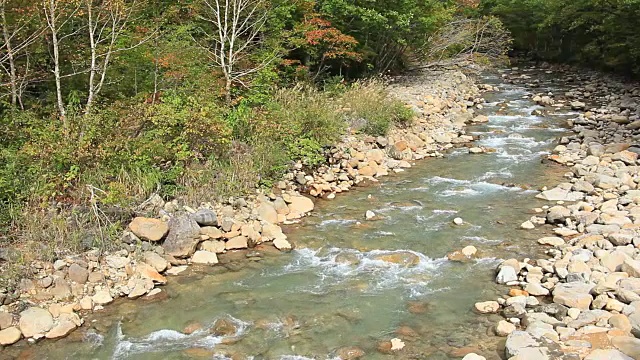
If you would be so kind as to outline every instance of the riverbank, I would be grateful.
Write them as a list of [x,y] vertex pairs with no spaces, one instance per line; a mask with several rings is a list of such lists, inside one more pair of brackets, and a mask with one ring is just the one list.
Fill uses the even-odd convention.
[[260,261],[263,256],[278,250],[287,251],[295,246],[280,226],[298,221],[314,208],[313,200],[300,194],[331,199],[354,186],[376,182],[379,177],[411,167],[412,162],[428,157],[440,156],[441,152],[454,146],[468,143],[474,139],[463,132],[466,121],[485,121],[485,118],[475,118],[471,109],[482,102],[478,89],[471,79],[457,70],[421,76],[419,82],[409,83],[410,77],[398,79],[390,88],[402,100],[408,103],[417,113],[415,122],[405,128],[392,129],[385,137],[359,136],[345,136],[342,142],[328,151],[328,164],[311,173],[300,162],[279,182],[272,193],[243,198],[234,198],[224,202],[204,202],[200,205],[164,202],[156,195],[140,206],[143,211],[157,215],[153,218],[137,217],[122,236],[122,250],[107,254],[93,251],[48,262],[33,263],[34,277],[22,279],[19,294],[4,294],[0,315],[0,345],[10,345],[24,338],[34,341],[43,338],[58,338],[66,336],[83,323],[82,314],[98,312],[119,297],[152,299],[162,297],[162,285],[191,265],[232,267],[233,258],[241,255],[253,261]]
[[[522,229],[546,228],[550,235],[539,239],[538,243],[547,248],[548,259],[508,259],[498,266],[496,282],[510,287],[508,294],[491,301],[477,303],[475,307],[479,313],[500,313],[505,319],[495,324],[494,333],[506,338],[504,357],[512,359],[634,359],[640,358],[640,303],[640,257],[639,244],[640,204],[638,161],[640,150],[635,144],[639,139],[640,117],[639,94],[636,84],[625,84],[598,74],[579,74],[563,68],[547,68],[546,72],[566,79],[573,89],[563,94],[538,93],[530,98],[550,111],[568,107],[577,113],[568,123],[574,134],[560,138],[549,160],[567,166],[566,181],[542,191],[537,197],[549,204],[535,209],[536,215],[521,225]],[[533,68],[511,70],[504,78],[509,82],[523,85],[536,93],[537,81],[531,75]]]

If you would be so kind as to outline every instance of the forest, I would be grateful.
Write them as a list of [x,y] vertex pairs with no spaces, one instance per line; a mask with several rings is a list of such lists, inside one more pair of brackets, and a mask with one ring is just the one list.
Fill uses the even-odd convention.
[[636,0],[484,0],[481,4],[481,11],[486,14],[492,14],[500,18],[514,38],[513,48],[535,59],[575,64],[636,77],[640,74],[640,40],[637,29],[640,12],[640,1]]
[[311,168],[325,162],[324,149],[348,132],[383,136],[392,125],[411,122],[412,112],[384,91],[384,77],[430,64],[443,66],[470,61],[484,65],[504,65],[509,50],[540,60],[565,62],[610,70],[632,76],[639,74],[640,38],[635,34],[640,5],[638,0],[485,0],[155,0],[0,0],[1,46],[0,55],[0,244],[36,244],[42,256],[109,244],[134,207],[154,192],[166,199],[179,197],[194,203],[251,193],[257,188],[270,188],[295,161]]

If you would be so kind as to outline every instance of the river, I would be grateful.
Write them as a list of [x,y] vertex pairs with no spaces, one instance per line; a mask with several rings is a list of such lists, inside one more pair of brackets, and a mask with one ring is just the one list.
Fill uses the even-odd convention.
[[[480,136],[477,145],[496,149],[494,153],[470,155],[466,148],[453,149],[442,158],[422,160],[406,172],[384,178],[379,186],[358,188],[331,201],[320,201],[312,215],[286,231],[298,248],[289,254],[244,260],[233,266],[231,271],[222,267],[190,270],[190,275],[175,277],[165,289],[168,298],[150,303],[123,301],[99,315],[67,339],[12,349],[39,359],[188,359],[192,358],[241,359],[330,359],[354,346],[366,353],[365,359],[455,359],[467,349],[473,349],[490,359],[500,359],[499,338],[490,335],[490,329],[501,317],[480,316],[471,311],[475,302],[494,299],[506,292],[505,288],[494,284],[495,268],[501,259],[541,256],[536,240],[542,232],[520,230],[520,224],[533,216],[532,208],[544,204],[533,199],[538,188],[560,178],[564,169],[541,162],[541,157],[552,149],[556,138],[567,131],[563,126],[573,114],[568,109],[550,110],[543,115],[531,115],[543,109],[524,96],[530,91],[522,86],[502,83],[501,72],[482,75],[481,81],[498,86],[500,91],[485,94],[486,104],[478,113],[489,116],[489,123],[467,128],[467,133]],[[543,72],[530,70],[530,75],[540,81],[536,92],[564,92],[569,86]],[[446,254],[472,244],[479,250],[478,257],[466,262],[449,261]],[[379,352],[380,342],[400,338],[406,347],[390,356]],[[219,336],[208,331],[218,319],[226,319],[226,335]],[[368,209],[378,214],[378,221],[364,221],[364,215]],[[403,260],[402,265],[379,260],[387,255]],[[465,220],[462,226],[452,224],[456,216]]]

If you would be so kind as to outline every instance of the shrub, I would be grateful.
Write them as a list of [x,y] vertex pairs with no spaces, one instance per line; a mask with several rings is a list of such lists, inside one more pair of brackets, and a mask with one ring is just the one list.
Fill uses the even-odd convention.
[[327,145],[339,139],[346,129],[344,121],[337,112],[333,99],[327,95],[309,86],[299,85],[293,88],[277,90],[272,102],[266,105],[263,120],[272,131],[264,134],[271,138],[289,142],[301,138],[311,139],[322,145]]
[[360,131],[373,136],[385,136],[392,124],[404,125],[409,124],[414,115],[413,111],[405,106],[402,102],[389,96],[380,80],[354,83],[349,90],[344,93],[342,100],[344,108],[343,110],[350,126],[353,130]]

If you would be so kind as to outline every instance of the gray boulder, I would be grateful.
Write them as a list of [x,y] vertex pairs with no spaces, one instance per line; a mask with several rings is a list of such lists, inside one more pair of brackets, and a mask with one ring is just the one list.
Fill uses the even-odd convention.
[[201,209],[192,215],[192,217],[198,225],[203,226],[217,226],[218,224],[217,214],[213,210],[207,209]]
[[183,258],[191,256],[195,251],[197,246],[200,241],[200,228],[197,223],[192,217],[185,215],[171,219],[169,223],[170,231],[162,246],[166,253],[177,258]]

